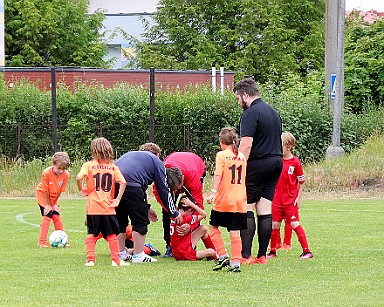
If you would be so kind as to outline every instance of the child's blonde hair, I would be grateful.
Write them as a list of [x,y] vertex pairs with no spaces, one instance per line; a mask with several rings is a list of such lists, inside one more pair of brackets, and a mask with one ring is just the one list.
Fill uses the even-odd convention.
[[238,154],[239,141],[240,141],[238,136],[236,132],[233,128],[227,127],[223,128],[222,128],[219,135],[219,141],[225,145],[232,145],[232,148],[236,155]]
[[289,132],[283,132],[281,137],[283,145],[284,145],[292,149],[295,147],[296,143],[296,138]]
[[101,161],[106,161],[108,162],[113,161],[114,157],[114,151],[112,146],[108,140],[102,137],[101,137],[93,139],[90,146],[90,147],[92,155],[93,158],[100,162]]
[[149,151],[156,155],[156,156],[160,156],[161,152],[161,150],[159,146],[157,144],[149,142],[149,143],[142,144],[139,148],[140,151]]
[[59,166],[60,169],[64,169],[64,170],[68,168],[70,164],[70,160],[68,154],[65,152],[57,152],[53,155],[52,159],[52,163],[55,165]]

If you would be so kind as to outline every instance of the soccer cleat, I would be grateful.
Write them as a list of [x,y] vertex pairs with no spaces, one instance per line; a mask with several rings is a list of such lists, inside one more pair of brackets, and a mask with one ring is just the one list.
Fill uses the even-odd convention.
[[172,251],[171,246],[167,245],[166,247],[166,251],[163,256],[163,258],[171,258],[172,256]]
[[216,260],[215,261],[214,265],[212,267],[213,271],[217,271],[223,269],[221,268],[228,267],[230,263],[230,262],[227,255]]
[[39,242],[37,246],[41,248],[49,248],[50,246],[51,245],[47,242]]
[[148,255],[151,256],[160,256],[161,254],[159,250],[154,247],[150,243],[146,243],[145,246],[149,248],[149,252]]
[[84,264],[86,265],[84,266],[91,267],[95,266],[95,262],[93,261],[88,261]]
[[282,244],[284,245],[280,248],[283,250],[291,250],[292,246],[290,245]]
[[227,268],[227,272],[229,272],[240,273],[241,271],[240,267],[238,266],[231,267],[233,266]]
[[267,260],[265,256],[260,256],[262,257],[256,258],[254,259],[254,263],[263,264],[267,264]]
[[131,256],[127,250],[125,250],[119,253],[119,259],[123,261],[128,261],[132,260],[132,254]]
[[241,258],[240,262],[241,264],[252,265],[254,264],[254,260],[252,256],[248,257],[250,258]]
[[268,259],[274,258],[278,256],[277,255],[276,252],[269,252],[266,257]]
[[140,257],[136,256],[138,255],[133,255],[132,258],[132,262],[135,263],[144,263],[153,262],[157,262],[157,259],[154,258],[150,256],[145,254],[144,256]]
[[128,262],[126,262],[122,260],[119,260],[119,264],[114,261],[112,261],[112,265],[113,267],[124,266],[128,266],[131,264]]
[[300,255],[300,259],[308,259],[313,258],[313,254],[310,252],[304,252]]

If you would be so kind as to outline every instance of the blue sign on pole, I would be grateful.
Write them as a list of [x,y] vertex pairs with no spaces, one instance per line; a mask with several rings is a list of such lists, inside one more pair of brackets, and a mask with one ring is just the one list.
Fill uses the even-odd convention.
[[330,91],[330,97],[331,99],[335,99],[336,97],[336,74],[331,74]]

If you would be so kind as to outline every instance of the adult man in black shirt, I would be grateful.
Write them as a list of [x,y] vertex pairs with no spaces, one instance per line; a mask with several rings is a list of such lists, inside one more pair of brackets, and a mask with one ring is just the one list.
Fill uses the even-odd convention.
[[[247,160],[246,187],[247,191],[247,229],[241,231],[242,245],[242,253],[243,261],[251,264],[255,262],[262,264],[267,263],[266,254],[271,234],[272,228],[271,203],[273,198],[276,185],[282,170],[282,145],[281,141],[282,125],[280,116],[273,108],[261,99],[255,81],[249,77],[236,84],[233,90],[239,104],[244,110],[240,123],[240,135],[241,139],[239,149],[245,156]],[[257,231],[259,246],[257,257],[253,260],[251,256],[252,243],[256,228],[254,213],[255,207],[257,216]]]

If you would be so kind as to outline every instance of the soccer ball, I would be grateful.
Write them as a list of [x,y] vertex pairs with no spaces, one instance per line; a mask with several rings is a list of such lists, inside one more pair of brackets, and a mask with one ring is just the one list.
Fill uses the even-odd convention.
[[52,232],[50,236],[49,237],[49,242],[51,247],[64,248],[68,243],[68,238],[67,234],[64,231],[60,230],[55,230],[57,231]]

